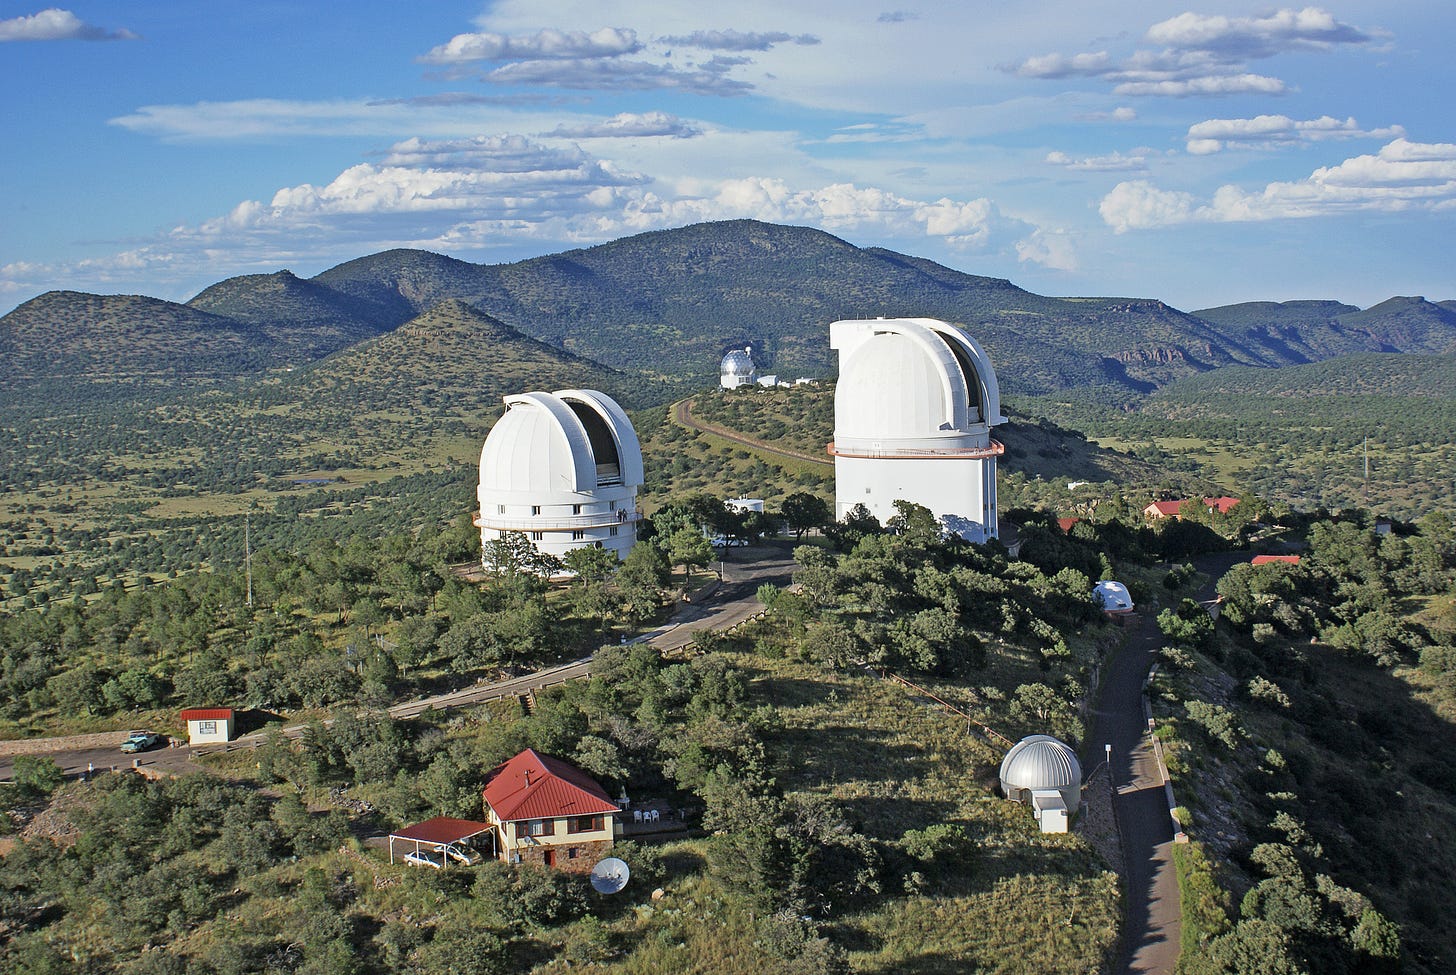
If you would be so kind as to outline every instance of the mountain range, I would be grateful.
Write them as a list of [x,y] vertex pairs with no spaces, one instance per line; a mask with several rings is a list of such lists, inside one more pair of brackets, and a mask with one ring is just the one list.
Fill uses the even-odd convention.
[[458,325],[465,308],[497,327],[626,374],[666,381],[701,381],[715,374],[719,356],[730,347],[752,346],[761,371],[818,376],[834,371],[826,326],[837,318],[928,316],[961,324],[988,349],[1005,391],[1026,394],[1088,388],[1140,393],[1225,366],[1279,367],[1363,352],[1447,353],[1456,348],[1456,302],[1397,296],[1365,310],[1332,301],[1252,302],[1186,313],[1148,298],[1059,298],[1034,295],[1005,280],[977,276],[881,248],[859,248],[821,231],[744,220],[703,224],[639,235],[597,246],[503,265],[479,265],[420,250],[392,250],[346,262],[307,280],[286,271],[229,278],[182,304],[143,297],[48,292],[0,317],[0,381],[8,385],[136,379],[213,381],[312,363],[397,330],[443,304]]

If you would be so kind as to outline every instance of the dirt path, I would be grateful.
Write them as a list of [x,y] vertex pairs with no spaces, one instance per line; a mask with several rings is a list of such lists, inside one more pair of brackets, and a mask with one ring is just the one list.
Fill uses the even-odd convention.
[[796,460],[833,467],[833,461],[826,456],[817,456],[774,446],[719,426],[704,423],[693,417],[691,410],[692,399],[685,399],[674,405],[674,418],[679,424],[690,429],[722,438],[754,449],[761,452]]

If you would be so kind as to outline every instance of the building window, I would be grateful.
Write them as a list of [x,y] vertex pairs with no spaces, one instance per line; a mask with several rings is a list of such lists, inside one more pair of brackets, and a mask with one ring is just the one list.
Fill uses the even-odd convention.
[[593,832],[604,830],[604,821],[601,815],[570,818],[568,822],[568,832],[574,833]]
[[531,820],[527,822],[526,835],[533,837],[546,836],[553,832],[552,825],[552,821],[546,820]]
[[568,849],[567,854],[568,859],[577,859],[579,856],[579,848],[573,847]]
[[617,501],[613,500],[609,502],[609,511],[617,511]]
[[584,530],[574,530],[572,533],[572,540],[585,540],[586,535]]
[[498,514],[503,515],[506,513],[506,507],[503,503],[497,506],[498,510]]
[[540,505],[531,505],[531,514],[534,516],[539,516],[542,510]]
[[538,531],[534,531],[529,534],[532,541],[539,541],[543,540],[543,532]]
[[618,534],[618,526],[614,525],[609,526],[609,535],[615,538]]
[[201,735],[212,735],[217,733],[217,722],[213,720],[198,721],[198,733]]
[[582,504],[573,504],[573,515],[580,515],[582,512]]

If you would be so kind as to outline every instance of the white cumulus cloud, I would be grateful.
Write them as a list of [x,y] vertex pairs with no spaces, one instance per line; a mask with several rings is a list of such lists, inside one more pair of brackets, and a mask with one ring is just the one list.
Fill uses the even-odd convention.
[[1240,119],[1210,119],[1190,126],[1186,138],[1188,152],[1192,154],[1208,154],[1230,148],[1269,148],[1308,142],[1358,138],[1388,139],[1405,135],[1404,129],[1399,125],[1368,130],[1361,128],[1353,117],[1342,120],[1328,116],[1307,120],[1297,120],[1278,113]]
[[96,41],[137,39],[138,35],[127,29],[111,30],[86,23],[69,10],[57,8],[50,8],[34,14],[0,20],[0,42],[13,41],[36,41],[79,40]]
[[529,60],[615,57],[640,51],[642,47],[634,30],[623,28],[602,28],[592,32],[546,29],[531,35],[515,36],[497,33],[467,33],[457,35],[444,44],[436,47],[420,58],[421,62],[433,64],[458,64],[484,60]]
[[1104,221],[1117,232],[1193,222],[1244,222],[1328,216],[1367,211],[1400,212],[1416,210],[1436,211],[1456,208],[1456,143],[1414,143],[1402,138],[1393,140],[1376,153],[1351,157],[1336,165],[1317,169],[1303,180],[1271,182],[1260,190],[1248,190],[1231,184],[1220,187],[1207,202],[1199,203],[1191,193],[1159,189],[1146,180],[1120,183],[1101,202],[1099,209]]

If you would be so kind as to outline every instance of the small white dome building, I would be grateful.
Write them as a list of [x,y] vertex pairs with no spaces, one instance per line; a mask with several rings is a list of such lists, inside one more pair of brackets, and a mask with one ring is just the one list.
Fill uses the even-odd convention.
[[1073,750],[1058,739],[1045,735],[1034,735],[1023,739],[1008,751],[1000,767],[1001,790],[1009,799],[1031,805],[1044,832],[1065,832],[1069,818],[1079,809],[1081,790],[1081,767]]
[[732,389],[747,385],[753,385],[757,378],[754,364],[751,357],[751,346],[743,349],[730,351],[722,359],[720,369],[720,386],[725,389]]
[[573,549],[591,546],[611,549],[624,558],[635,542],[639,514],[635,498],[644,478],[640,443],[627,415],[615,401],[601,392],[590,390],[563,390],[552,393],[532,392],[504,397],[508,409],[491,430],[482,448],[478,494],[480,508],[475,523],[481,530],[482,546],[509,531],[523,532],[542,553],[560,557]]
[[1118,615],[1131,614],[1135,608],[1129,592],[1125,584],[1111,580],[1099,580],[1094,587],[1094,597],[1106,613]]
[[837,321],[831,325],[831,346],[840,353],[840,374],[835,396],[835,439],[828,449],[835,458],[837,518],[842,518],[859,503],[883,523],[895,515],[894,501],[903,500],[920,504],[935,514],[947,531],[976,542],[997,536],[996,459],[1005,449],[989,435],[992,426],[1007,422],[1000,409],[999,386],[989,359],[976,341],[964,332],[939,320],[918,318]]

